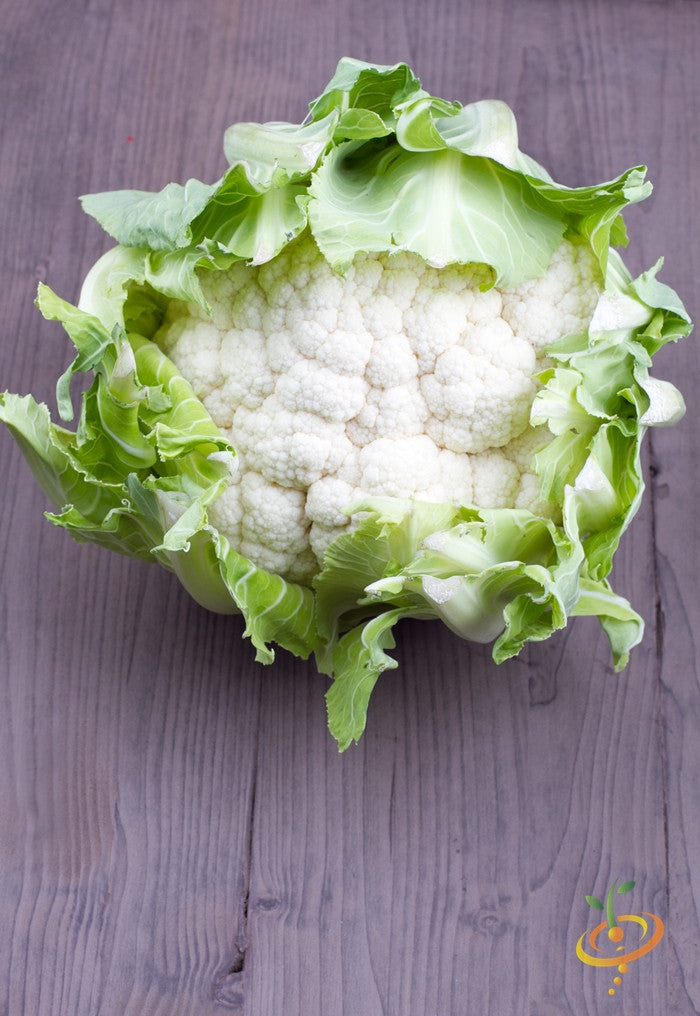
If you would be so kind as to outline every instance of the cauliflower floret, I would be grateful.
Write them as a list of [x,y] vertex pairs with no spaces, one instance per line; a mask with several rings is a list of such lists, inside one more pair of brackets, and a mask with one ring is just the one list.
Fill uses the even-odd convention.
[[390,496],[493,507],[525,507],[544,515],[555,509],[539,500],[538,481],[531,466],[532,454],[547,435],[527,424],[546,344],[588,325],[600,290],[596,260],[584,243],[563,242],[542,278],[502,292],[493,286],[489,267],[452,265],[438,270],[410,252],[357,255],[343,278],[331,269],[308,234],[264,265],[235,264],[228,271],[202,271],[201,282],[212,316],[195,304],[172,300],[156,340],[170,356],[239,453],[239,470],[228,488],[208,509],[211,523],[255,563],[295,581],[310,582],[330,542],[355,524],[342,509],[365,496]]
[[[338,307],[342,293],[341,283],[337,278],[329,277],[321,279],[319,284],[302,293],[295,294],[294,298],[289,300],[286,305],[285,326],[289,333],[293,335],[308,321],[313,321],[323,329],[326,335],[330,335],[337,329],[338,321]],[[328,304],[323,303],[325,299],[330,300]]]
[[268,546],[254,541],[242,540],[237,549],[239,553],[248,558],[259,567],[283,576],[289,581],[309,584],[314,575],[318,570],[318,563],[309,545],[302,554],[294,556],[283,551],[275,551]]
[[285,408],[274,393],[267,398],[258,411],[252,411],[242,406],[235,413],[231,435],[235,447],[241,449],[249,461],[254,462],[258,471],[269,480],[283,486],[304,489],[322,476],[336,471],[350,449],[350,441],[345,437],[343,423],[332,423],[310,412],[293,412]]
[[224,376],[221,353],[222,333],[211,321],[195,318],[193,322],[186,316],[176,319],[171,326],[161,333],[164,337],[162,347],[191,385],[196,395],[204,401],[209,393],[223,384]]
[[326,476],[310,485],[307,493],[305,510],[308,518],[322,527],[331,528],[343,527],[348,521],[348,516],[342,509],[360,497],[360,489],[345,481],[335,476]]
[[[216,302],[217,311],[223,318],[223,323],[218,326],[225,330],[233,323],[236,329],[253,329],[261,332],[263,316],[267,307],[266,297],[254,278],[250,279],[248,267],[241,263],[237,263],[226,273],[220,273],[229,277],[233,291],[230,313],[226,313],[227,305]],[[215,293],[209,292],[210,301],[215,300]]]
[[380,437],[406,437],[418,435],[425,431],[425,423],[429,414],[417,380],[413,379],[410,383],[386,389],[371,389],[356,417],[347,424],[346,431],[347,435],[352,442],[360,447]]
[[382,340],[399,333],[402,327],[402,310],[394,300],[379,291],[373,299],[365,304],[363,308],[363,315],[364,323],[368,333],[374,336],[376,340]]
[[243,539],[250,542],[257,542],[274,550],[284,551],[295,556],[303,551],[308,544],[307,534],[308,526],[305,514],[305,496],[302,491],[284,487],[268,482],[259,473],[249,472],[242,477],[240,485],[242,511],[241,530]]
[[506,444],[526,426],[532,402],[537,389],[533,374],[536,362],[534,351],[525,341],[515,336],[509,326],[499,317],[490,322],[480,324],[470,329],[462,344],[452,346],[438,357],[433,374],[426,374],[422,379],[422,388],[427,404],[433,415],[426,425],[426,431],[438,444],[457,452],[478,452]]
[[275,394],[281,405],[292,412],[301,411],[315,414],[325,420],[332,422],[345,422],[361,411],[369,385],[361,377],[339,374],[308,360],[301,360],[294,364],[287,373],[280,376],[275,387]]
[[[385,294],[403,312],[408,311],[411,307],[424,276],[429,270],[425,262],[408,252],[399,252],[379,259],[373,263],[379,263],[383,269],[377,277],[375,288],[377,292]],[[368,274],[367,261],[363,261],[363,271]],[[371,296],[371,289],[367,295]]]
[[[276,375],[284,375],[296,364],[305,358],[298,348],[302,340],[300,336],[293,336],[285,330],[275,330],[266,333],[262,332],[261,338],[266,348],[270,371]],[[318,344],[322,343],[325,332],[313,322],[308,322],[305,329],[317,329],[319,333]],[[270,381],[274,385],[276,378]]]
[[463,304],[458,295],[451,292],[429,292],[421,294],[421,300],[417,296],[415,305],[404,314],[404,327],[418,361],[419,370],[424,374],[433,370],[436,359],[440,354],[458,342],[465,328],[467,320]]
[[548,442],[551,438],[548,428],[527,426],[518,436],[511,441],[503,449],[504,454],[513,461],[521,473],[530,471],[532,467],[532,460],[535,453]]
[[349,289],[355,296],[361,309],[380,288],[383,284],[382,278],[386,278],[385,267],[379,259],[371,255],[360,253],[355,258],[348,270],[345,277]]
[[368,382],[376,388],[388,389],[398,385],[405,385],[418,375],[418,364],[407,337],[399,333],[388,333],[381,340],[374,340],[366,365],[365,375]]
[[471,457],[442,448],[439,452],[439,464],[442,486],[445,492],[444,500],[458,504],[470,504],[474,502],[473,491],[473,481]]
[[234,547],[240,547],[241,537],[241,526],[243,514],[243,508],[241,497],[240,474],[208,508],[208,517],[211,524],[225,534]]
[[440,482],[439,449],[426,434],[413,437],[383,438],[373,441],[360,450],[359,461],[361,470],[360,489],[371,495],[407,498],[415,495],[418,491]]
[[499,508],[512,507],[519,487],[520,474],[516,465],[500,450],[491,450],[471,456],[474,504],[479,507]]
[[513,507],[520,509],[526,509],[536,514],[553,517],[556,511],[555,507],[541,499],[539,493],[539,479],[534,473],[523,473],[520,477],[517,491],[514,500]]
[[318,567],[322,562],[327,549],[334,540],[339,536],[350,531],[354,528],[354,524],[350,521],[346,520],[344,525],[333,527],[327,527],[317,523],[313,523],[310,530],[309,537],[310,546],[316,560],[316,571],[318,571]]
[[[485,289],[475,288],[470,294],[472,298],[469,316],[470,322],[476,325],[493,320],[501,316],[502,310],[502,296],[500,291],[495,288]],[[482,280],[481,284],[490,285],[490,272],[486,275],[479,276]]]
[[[326,549],[336,537],[354,528],[354,523],[344,509],[351,506],[363,496],[359,487],[337,476],[324,476],[309,487],[306,500],[306,517],[312,521],[309,536],[310,544],[319,564],[322,562]],[[356,462],[356,456],[352,456],[353,463],[348,470],[349,474],[359,475],[359,467]]]
[[247,327],[241,330],[227,330],[221,343],[221,367],[224,378],[220,400],[223,406],[219,419],[214,418],[218,425],[225,429],[231,426],[235,410],[242,404],[252,410],[260,406],[264,400],[274,389],[274,379],[271,373],[266,345],[263,335],[258,331]]
[[364,377],[367,363],[372,348],[373,338],[371,334],[364,330],[361,321],[353,332],[340,329],[330,332],[321,329],[318,341],[315,346],[298,344],[299,348],[303,355],[313,357],[323,366],[333,370],[337,374]]
[[516,333],[528,342],[541,357],[546,346],[565,335],[578,333],[585,330],[592,317],[601,287],[600,271],[592,251],[581,243],[563,243],[554,253],[548,269],[543,277],[528,281],[502,293],[503,308],[502,315]]

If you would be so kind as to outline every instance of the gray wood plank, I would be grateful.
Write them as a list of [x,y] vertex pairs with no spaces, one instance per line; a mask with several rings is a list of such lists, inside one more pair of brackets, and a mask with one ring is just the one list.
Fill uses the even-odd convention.
[[[44,503],[7,434],[0,432],[0,473],[4,478],[0,619],[0,911],[6,933],[0,946],[0,1012],[13,1016],[182,1016],[229,1011],[251,1016],[571,1016],[605,1013],[687,1016],[700,1011],[697,953],[700,902],[697,614],[698,357],[693,339],[661,355],[658,373],[680,384],[690,410],[680,427],[652,434],[649,498],[620,550],[615,582],[648,620],[647,636],[624,675],[612,676],[607,646],[595,623],[585,621],[498,669],[486,648],[465,645],[436,624],[405,624],[397,646],[400,669],[380,679],[362,744],[339,757],[325,727],[322,678],[284,654],[265,671],[253,663],[238,620],[207,615],[160,570],[75,544],[40,519]],[[698,316],[696,188],[700,7],[690,0],[663,3],[533,0],[420,3],[275,3],[33,0],[5,4],[0,56],[2,70],[0,205],[4,298],[0,306],[1,385],[48,399],[69,354],[57,328],[42,322],[31,304],[39,278],[70,299],[106,241],[78,209],[77,194],[113,187],[158,188],[171,179],[215,178],[221,170],[220,135],[232,120],[299,118],[344,53],[385,62],[407,58],[431,91],[466,100],[497,94],[516,108],[523,147],[568,185],[608,177],[637,162],[648,162],[657,194],[630,215],[630,268],[641,271],[665,253],[665,274]],[[609,976],[576,959],[575,941],[592,920],[583,895],[603,892],[615,877],[637,880],[630,907],[663,915],[667,929],[662,944],[629,969],[614,1000],[608,997]]]

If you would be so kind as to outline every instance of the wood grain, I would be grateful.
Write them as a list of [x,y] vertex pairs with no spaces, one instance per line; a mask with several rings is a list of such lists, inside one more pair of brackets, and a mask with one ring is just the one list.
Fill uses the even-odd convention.
[[[692,1015],[700,1012],[700,695],[698,679],[698,358],[693,338],[659,356],[658,373],[681,386],[690,409],[681,426],[649,435],[646,459],[648,495],[619,552],[614,580],[647,619],[647,634],[626,673],[612,675],[607,645],[594,621],[584,620],[498,669],[486,648],[463,644],[438,624],[406,623],[398,636],[399,669],[379,680],[363,742],[340,757],[325,728],[324,682],[309,665],[283,655],[267,670],[255,665],[238,620],[211,616],[191,602],[172,577],[152,567],[77,545],[42,520],[43,500],[10,437],[0,432],[2,582],[0,604],[0,1013],[7,1016],[440,1016]],[[698,317],[700,6],[696,1],[456,0],[377,2],[188,0],[5,0],[0,48],[2,74],[0,384],[48,400],[69,355],[58,328],[43,322],[31,304],[40,278],[70,300],[106,240],[79,210],[78,194],[115,187],[159,188],[172,179],[215,179],[223,167],[219,138],[233,120],[300,118],[344,53],[383,62],[408,59],[431,92],[465,100],[499,95],[517,110],[523,147],[568,185],[587,183],[646,161],[657,190],[652,200],[629,214],[631,269],[640,271],[665,254],[667,278]],[[636,880],[629,907],[662,915],[667,932],[659,948],[631,966],[616,997],[608,998],[609,976],[576,959],[575,940],[592,922],[584,894],[602,894],[615,877]]]

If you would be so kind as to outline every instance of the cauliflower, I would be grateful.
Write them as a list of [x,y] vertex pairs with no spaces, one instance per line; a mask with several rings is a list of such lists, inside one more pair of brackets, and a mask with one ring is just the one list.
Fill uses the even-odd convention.
[[247,558],[296,582],[309,583],[322,566],[324,552],[333,539],[353,524],[346,509],[369,495],[477,505],[483,508],[524,508],[551,516],[557,509],[543,501],[529,461],[543,435],[529,426],[530,409],[539,386],[536,374],[547,366],[545,347],[567,335],[586,331],[602,288],[599,267],[589,246],[568,240],[560,244],[543,276],[508,289],[490,288],[491,270],[478,265],[433,268],[416,254],[358,254],[342,277],[329,265],[308,233],[261,267],[236,264],[227,271],[200,273],[209,314],[198,303],[171,300],[154,340],[175,363],[242,459],[227,491],[210,506],[210,520]]
[[72,535],[172,569],[197,602],[214,611],[241,613],[258,661],[270,663],[274,644],[307,658],[333,679],[327,692],[329,727],[343,749],[364,729],[369,695],[380,672],[392,666],[393,627],[403,617],[440,619],[463,638],[492,643],[496,663],[516,655],[527,641],[545,639],[575,615],[599,616],[619,670],[643,635],[643,619],[607,583],[614,552],[642,497],[641,443],[647,427],[672,424],[683,414],[683,399],[672,385],[648,375],[653,353],[689,332],[691,324],[678,296],[656,278],[661,263],[634,280],[616,249],[627,241],[622,211],[650,193],[643,166],[591,187],[567,188],[520,150],[514,114],[503,102],[488,99],[465,106],[428,95],[406,64],[387,67],[345,58],[303,123],[233,124],[223,137],[228,166],[218,182],[169,183],[161,192],[121,191],[85,196],[83,205],[117,241],[88,272],[76,307],[40,285],[37,303],[45,317],[62,322],[78,353],[57,384],[57,407],[64,423],[74,419],[69,383],[75,372],[92,372],[75,431],[53,423],[47,406],[9,392],[0,394],[0,411],[56,510],[47,517]]

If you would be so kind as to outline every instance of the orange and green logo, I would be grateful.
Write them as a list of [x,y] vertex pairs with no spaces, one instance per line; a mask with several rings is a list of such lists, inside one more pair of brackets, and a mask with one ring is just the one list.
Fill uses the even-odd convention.
[[597,967],[612,968],[616,970],[612,985],[607,992],[612,996],[622,983],[622,975],[628,972],[629,964],[647,954],[660,942],[664,932],[664,922],[656,915],[643,911],[639,914],[629,914],[615,915],[615,900],[617,895],[629,893],[635,886],[634,880],[620,883],[615,879],[607,894],[605,902],[592,895],[586,895],[586,901],[594,910],[605,911],[606,919],[589,931],[585,931],[578,940],[576,947],[577,957],[585,964]]

